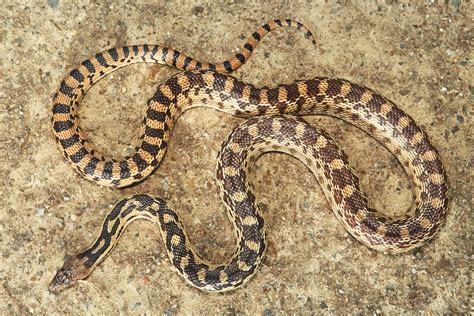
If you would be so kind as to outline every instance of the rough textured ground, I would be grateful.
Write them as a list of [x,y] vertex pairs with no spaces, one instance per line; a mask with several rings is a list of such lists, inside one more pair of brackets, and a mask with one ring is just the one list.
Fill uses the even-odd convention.
[[[1,5],[0,134],[0,194],[2,198],[0,217],[0,314],[101,314],[112,313],[165,315],[213,312],[217,314],[342,313],[350,312],[366,314],[400,312],[470,313],[472,309],[472,178],[472,121],[474,94],[472,55],[472,3],[463,0],[425,1],[421,7],[399,1],[328,1],[257,5],[238,1],[234,4],[131,4],[118,5],[113,1],[85,1],[81,4],[62,0],[36,1],[9,1]],[[264,265],[249,283],[237,291],[217,295],[204,293],[189,286],[172,270],[157,232],[151,223],[139,222],[132,225],[115,251],[86,281],[55,296],[47,291],[47,285],[66,255],[75,253],[91,243],[108,208],[125,195],[140,192],[160,195],[181,213],[198,250],[209,260],[225,260],[233,251],[234,237],[214,182],[216,155],[224,138],[243,120],[208,109],[194,109],[183,115],[174,130],[170,148],[160,168],[145,183],[123,190],[106,189],[81,178],[62,158],[50,133],[51,99],[61,79],[73,66],[94,53],[113,46],[138,43],[158,43],[177,48],[205,61],[218,62],[235,53],[247,35],[268,19],[288,17],[303,21],[317,34],[319,46],[317,50],[295,30],[281,30],[264,39],[247,65],[235,73],[238,78],[260,85],[272,85],[315,76],[341,77],[371,87],[394,101],[424,128],[441,154],[450,181],[451,201],[446,224],[434,240],[415,252],[394,256],[377,253],[354,241],[337,221],[312,175],[300,162],[278,153],[261,157],[252,178],[268,225],[269,249]],[[134,144],[147,101],[157,85],[175,71],[163,66],[136,65],[117,72],[98,83],[85,98],[81,112],[84,128],[102,152],[115,157],[125,156]],[[311,117],[307,120],[325,127],[346,150],[373,205],[391,215],[403,213],[411,203],[411,186],[398,163],[382,146],[349,124],[330,118]]]

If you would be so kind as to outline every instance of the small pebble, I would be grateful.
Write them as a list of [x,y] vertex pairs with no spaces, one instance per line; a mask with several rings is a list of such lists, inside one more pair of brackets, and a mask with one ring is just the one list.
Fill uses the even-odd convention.
[[297,296],[298,301],[302,304],[300,305],[305,305],[307,303],[308,299],[308,298],[305,294],[301,294]]
[[268,308],[264,310],[264,316],[270,316],[275,315],[275,314],[272,309],[271,309]]
[[40,217],[44,215],[45,211],[45,208],[43,207],[38,207],[36,210],[36,215]]
[[461,0],[451,0],[450,3],[454,6],[458,8],[461,4]]
[[57,8],[59,4],[59,0],[48,0],[48,5],[52,8]]
[[416,274],[417,271],[415,267],[412,267],[411,270],[412,274]]
[[404,96],[408,95],[410,91],[407,89],[403,89],[399,91],[400,95]]
[[90,50],[86,48],[83,48],[81,51],[81,55],[86,56],[90,55]]
[[321,301],[319,305],[321,309],[327,309],[328,307],[328,305],[323,301]]
[[192,9],[192,14],[198,16],[196,15],[201,15],[203,13],[204,9],[205,8],[201,6],[197,6]]
[[165,192],[168,191],[168,190],[170,186],[167,182],[166,180],[162,180],[161,183],[162,188]]
[[134,305],[133,310],[134,308],[134,310],[139,308],[142,307],[142,303],[138,302]]

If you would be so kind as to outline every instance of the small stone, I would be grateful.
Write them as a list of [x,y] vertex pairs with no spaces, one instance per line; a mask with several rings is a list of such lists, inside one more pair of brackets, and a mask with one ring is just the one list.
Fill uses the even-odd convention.
[[309,210],[311,208],[312,204],[310,201],[305,200],[302,205],[302,208],[305,210]]
[[323,301],[321,301],[319,305],[321,309],[327,309],[328,307],[328,305]]
[[447,92],[447,88],[445,87],[441,87],[440,91],[441,89],[441,92]]
[[63,200],[65,201],[69,201],[71,198],[69,194],[67,193],[66,192],[63,196]]
[[400,95],[404,96],[408,95],[410,91],[407,89],[403,89],[399,91]]
[[87,48],[83,48],[81,51],[81,55],[84,56],[89,56],[90,54],[90,50]]
[[48,5],[52,8],[57,8],[59,4],[59,0],[48,0]]
[[460,124],[464,123],[464,118],[463,116],[458,114],[457,116],[456,114],[456,119]]
[[451,262],[449,261],[444,257],[442,257],[438,262],[436,265],[437,268],[446,270],[447,271],[451,271],[453,268],[453,266]]
[[170,186],[167,181],[163,179],[161,182],[162,189],[166,192],[166,190],[167,192]]
[[416,274],[417,271],[415,267],[412,267],[411,270],[412,274]]
[[192,14],[195,15],[199,15],[203,13],[204,9],[205,8],[201,6],[197,6],[192,9]]
[[40,217],[44,215],[45,211],[45,208],[43,207],[38,207],[36,210],[36,215]]
[[298,301],[302,304],[300,305],[305,305],[307,303],[308,299],[308,298],[305,294],[301,294],[297,296]]
[[141,307],[142,307],[142,303],[138,302],[136,303],[135,304],[133,308],[135,310]]
[[451,0],[450,3],[457,8],[461,5],[461,0]]
[[264,316],[271,316],[275,315],[275,314],[272,309],[267,308],[267,309],[264,310]]
[[405,47],[405,43],[400,43],[399,45],[400,49],[404,49]]
[[453,56],[455,53],[455,51],[449,49],[448,48],[446,52],[448,56]]

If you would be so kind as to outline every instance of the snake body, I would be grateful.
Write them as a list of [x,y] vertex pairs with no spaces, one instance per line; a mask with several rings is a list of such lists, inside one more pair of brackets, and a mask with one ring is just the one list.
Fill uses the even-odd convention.
[[[146,195],[136,195],[119,202],[105,219],[100,236],[88,249],[70,258],[57,273],[49,287],[54,291],[86,277],[109,253],[128,224],[138,218],[151,220],[160,228],[170,260],[181,275],[194,286],[209,291],[222,291],[236,288],[253,275],[263,259],[266,247],[264,225],[254,193],[248,182],[248,173],[254,161],[262,154],[269,151],[281,151],[296,157],[308,166],[319,182],[336,216],[352,236],[373,249],[395,253],[411,250],[427,241],[437,232],[445,217],[447,204],[447,185],[445,173],[438,155],[425,134],[410,117],[390,101],[370,89],[342,79],[316,78],[270,88],[261,88],[242,82],[231,76],[214,71],[214,67],[203,67],[211,70],[195,70],[178,73],[160,85],[149,102],[140,141],[135,153],[121,161],[108,160],[97,155],[81,131],[74,110],[85,92],[94,81],[114,69],[130,62],[121,51],[112,61],[104,57],[109,67],[105,67],[96,54],[95,61],[83,62],[61,85],[53,109],[54,132],[65,156],[83,176],[100,184],[121,187],[141,180],[153,171],[162,159],[174,122],[183,111],[196,106],[206,106],[235,115],[252,118],[234,130],[224,143],[218,158],[217,179],[222,198],[238,234],[238,247],[229,261],[221,265],[214,265],[201,258],[193,249],[178,214],[171,210],[162,199]],[[370,206],[344,153],[326,132],[307,123],[303,119],[287,115],[328,115],[342,119],[360,128],[379,141],[396,156],[415,185],[415,201],[407,214],[397,218],[388,218]],[[149,51],[142,50],[138,60],[149,61]],[[230,70],[222,64],[215,70]],[[88,65],[94,63],[94,72]]]

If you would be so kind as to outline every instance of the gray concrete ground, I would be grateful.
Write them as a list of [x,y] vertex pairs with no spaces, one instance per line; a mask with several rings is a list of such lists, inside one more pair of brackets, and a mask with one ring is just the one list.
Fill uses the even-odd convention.
[[[13,1],[1,4],[0,135],[1,210],[0,215],[0,314],[167,314],[233,314],[330,313],[387,314],[399,312],[472,313],[472,157],[472,106],[474,98],[472,55],[472,2],[463,0],[425,1],[419,6],[407,1],[324,1],[253,3],[238,0],[231,4],[138,1],[122,4],[112,1]],[[288,17],[304,22],[316,33],[319,46],[317,50],[295,30],[280,30],[264,39],[247,65],[235,73],[238,78],[262,86],[321,76],[344,78],[370,87],[394,101],[421,125],[441,154],[450,182],[451,203],[446,223],[436,238],[415,252],[394,256],[373,252],[350,237],[333,215],[315,179],[301,162],[280,154],[269,154],[260,159],[252,179],[268,225],[269,250],[262,268],[242,289],[222,294],[207,294],[191,287],[171,268],[158,233],[150,222],[133,223],[112,255],[86,281],[55,296],[47,291],[47,285],[66,255],[75,253],[92,242],[109,207],[126,195],[142,192],[163,196],[182,214],[192,240],[207,259],[223,261],[232,253],[235,240],[214,181],[217,152],[226,136],[243,120],[206,108],[193,109],[181,116],[173,133],[170,148],[160,168],[144,183],[122,190],[103,188],[80,177],[62,158],[50,132],[51,99],[66,72],[95,52],[124,44],[155,43],[177,48],[204,61],[219,62],[234,54],[246,36],[268,19]],[[80,111],[83,127],[100,150],[116,158],[125,155],[134,143],[147,102],[158,84],[175,72],[167,67],[136,64],[112,74],[92,88]],[[309,121],[326,128],[346,150],[373,205],[390,215],[404,213],[412,201],[411,185],[394,156],[364,133],[346,123],[331,118],[309,117]]]

